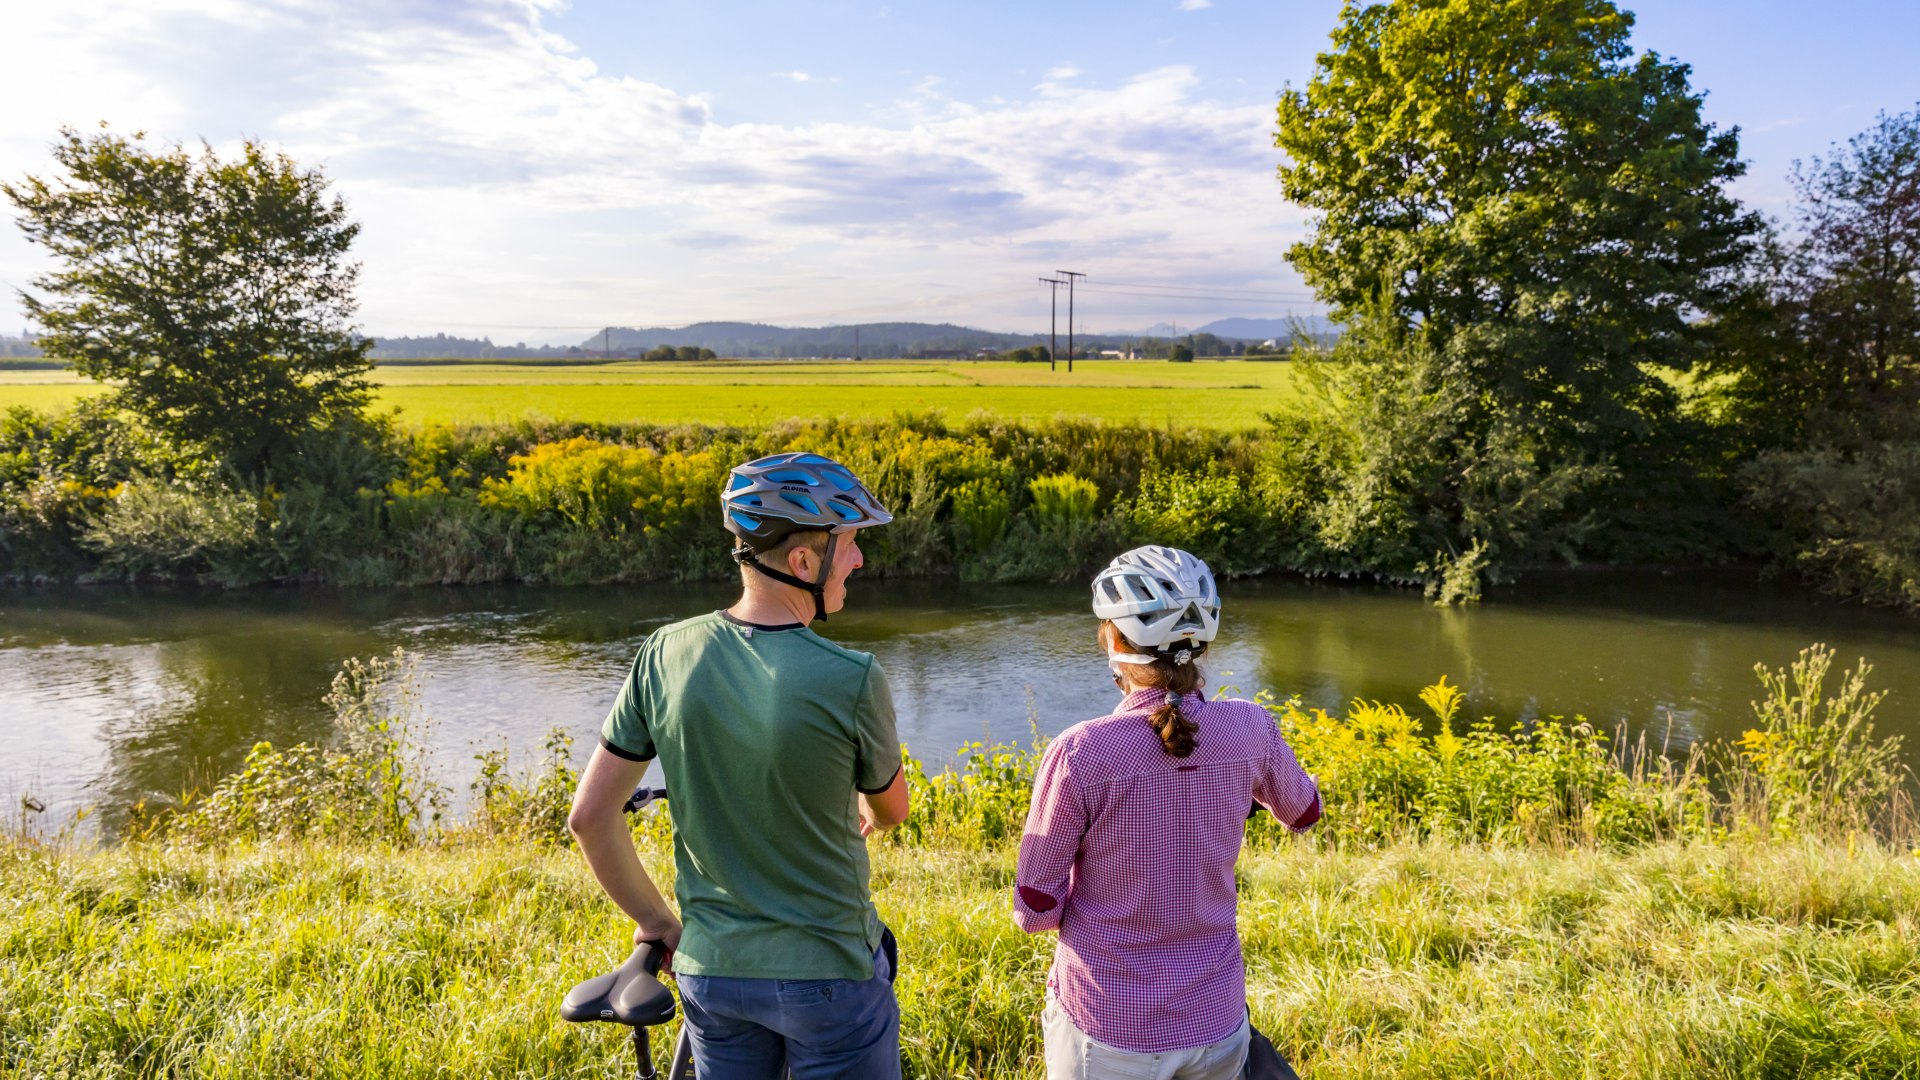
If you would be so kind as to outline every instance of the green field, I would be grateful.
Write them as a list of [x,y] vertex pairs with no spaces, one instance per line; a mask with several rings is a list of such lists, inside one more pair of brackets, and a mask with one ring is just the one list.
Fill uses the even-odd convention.
[[[760,424],[788,418],[883,417],[897,412],[939,409],[956,418],[983,410],[1008,420],[1036,421],[1063,415],[1090,416],[1119,421],[1235,429],[1253,427],[1296,392],[1290,363],[1207,360],[1191,363],[1080,361],[1073,373],[1032,364],[901,361],[845,362],[720,361],[706,364],[621,364],[557,367],[470,362],[377,367],[378,405],[399,410],[403,421],[427,424],[493,424],[528,418],[601,422]],[[98,392],[97,385],[66,372],[0,372],[0,407],[23,405],[43,410],[65,409],[83,395]]]

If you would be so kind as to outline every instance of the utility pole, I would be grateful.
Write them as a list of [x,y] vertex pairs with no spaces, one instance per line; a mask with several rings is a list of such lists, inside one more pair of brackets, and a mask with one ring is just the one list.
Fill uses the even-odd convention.
[[1067,281],[1069,289],[1069,345],[1067,361],[1069,374],[1073,371],[1074,343],[1073,309],[1074,283],[1077,278],[1088,276],[1085,273],[1056,270],[1056,273],[1062,275]]
[[611,359],[610,346],[610,337],[611,327],[609,326],[603,329],[603,359]]
[[854,325],[854,339],[853,360],[858,362],[861,358],[860,353],[860,329],[858,324]]
[[[1050,343],[1049,357],[1050,371],[1057,371],[1057,292],[1059,286],[1069,283],[1065,280],[1045,277],[1038,279],[1041,283],[1048,284],[1051,288]],[[1070,322],[1070,341],[1072,330]]]

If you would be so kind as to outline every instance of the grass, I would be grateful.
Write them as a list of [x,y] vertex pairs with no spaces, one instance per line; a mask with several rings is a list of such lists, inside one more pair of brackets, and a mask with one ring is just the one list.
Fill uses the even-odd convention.
[[[760,424],[785,418],[884,417],[901,410],[941,409],[956,417],[984,409],[1011,421],[1039,421],[1059,415],[1088,415],[1116,421],[1194,425],[1230,430],[1253,427],[1296,392],[1290,364],[1242,361],[1164,362],[1079,362],[1072,374],[1041,365],[1008,363],[720,361],[707,364],[639,364],[551,367],[466,362],[377,368],[379,406],[397,408],[409,423],[492,424],[528,418],[597,422]],[[14,404],[58,412],[98,387],[68,372],[0,372],[0,409]]]
[[[1421,845],[1342,851],[1305,841],[1252,850],[1241,858],[1242,919],[1255,1021],[1308,1076],[1345,1077],[1915,1077],[1920,1067],[1920,858],[1865,844],[1657,845],[1626,852]],[[25,1076],[629,1076],[618,1031],[570,1029],[554,1013],[565,987],[624,956],[624,928],[573,853],[530,843],[405,849],[296,842],[206,849],[133,843],[110,848],[34,844],[17,836],[0,842],[0,1073]],[[874,844],[876,901],[902,941],[903,1033],[909,1076],[1039,1077],[1037,1015],[1053,937],[1018,934],[1006,914],[1012,852]],[[671,861],[651,845],[648,865],[668,875]]]

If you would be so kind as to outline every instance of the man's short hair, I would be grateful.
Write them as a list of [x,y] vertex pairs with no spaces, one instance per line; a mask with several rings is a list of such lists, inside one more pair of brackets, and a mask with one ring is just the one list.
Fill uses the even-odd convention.
[[[756,557],[763,563],[774,568],[784,570],[787,563],[787,556],[794,548],[803,546],[812,551],[816,557],[824,559],[829,533],[826,529],[804,529],[792,532],[771,546],[757,553]],[[749,579],[743,576],[757,573],[749,567],[740,565],[744,581]]]

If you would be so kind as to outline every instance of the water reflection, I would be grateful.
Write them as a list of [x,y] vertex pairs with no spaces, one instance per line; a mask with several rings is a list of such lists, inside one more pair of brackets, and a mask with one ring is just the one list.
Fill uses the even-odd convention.
[[[524,762],[553,725],[573,732],[583,755],[635,649],[654,626],[726,604],[724,586],[580,589],[495,588],[341,592],[313,589],[227,593],[187,590],[72,589],[0,591],[0,795],[35,791],[60,815],[92,803],[108,817],[140,797],[201,785],[235,768],[253,743],[323,738],[331,721],[321,699],[342,658],[406,648],[420,655],[434,766],[443,781],[464,786],[477,750],[503,746]],[[1442,674],[1468,690],[1468,712],[1507,720],[1576,714],[1678,740],[1737,733],[1749,721],[1755,661],[1782,664],[1815,639],[1876,663],[1873,684],[1893,691],[1880,718],[1881,731],[1916,731],[1913,702],[1920,698],[1920,626],[1899,615],[1833,604],[1739,579],[1612,574],[1543,576],[1476,609],[1434,609],[1409,592],[1285,581],[1227,582],[1225,637],[1211,659],[1215,685],[1273,689],[1331,709],[1357,697],[1413,703],[1416,689]],[[1079,587],[993,587],[863,581],[854,607],[824,628],[833,638],[880,655],[895,688],[903,738],[916,753],[939,763],[965,741],[1027,740],[1032,726],[1048,734],[1109,707],[1115,697]]]

